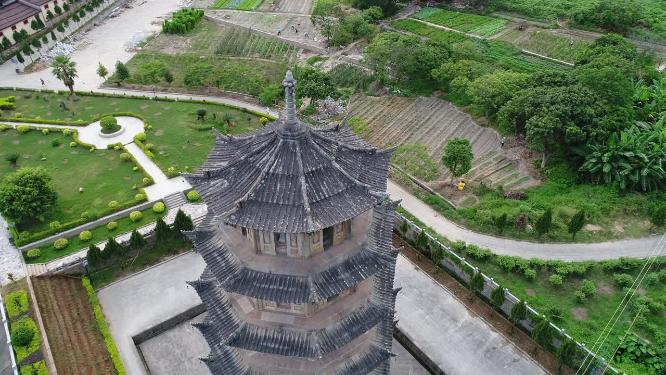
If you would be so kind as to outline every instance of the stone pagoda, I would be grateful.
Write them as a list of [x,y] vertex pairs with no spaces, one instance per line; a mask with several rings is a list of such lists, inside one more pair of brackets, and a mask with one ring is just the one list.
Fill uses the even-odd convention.
[[211,354],[202,359],[214,375],[265,374],[389,374],[396,292],[393,287],[397,250],[391,246],[395,204],[386,195],[387,172],[392,151],[379,151],[353,134],[347,126],[312,127],[297,120],[294,97],[295,82],[289,71],[284,79],[286,110],[282,118],[247,136],[217,136],[214,148],[199,172],[185,176],[208,204],[208,216],[188,236],[207,265],[199,279],[189,283],[197,292],[208,310],[204,323],[195,324],[209,344]]

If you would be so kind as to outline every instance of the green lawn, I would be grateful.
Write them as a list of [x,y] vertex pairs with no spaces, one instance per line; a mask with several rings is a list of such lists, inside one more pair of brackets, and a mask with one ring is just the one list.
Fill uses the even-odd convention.
[[[22,135],[14,130],[8,130],[0,133],[0,178],[22,167],[43,167],[52,178],[58,197],[56,206],[43,220],[19,224],[19,231],[38,232],[49,229],[49,222],[58,221],[62,224],[80,218],[84,211],[92,215],[104,211],[108,211],[108,203],[115,200],[121,204],[133,200],[138,191],[132,189],[133,185],[141,188],[143,176],[140,171],[133,171],[133,164],[119,160],[120,152],[111,150],[98,150],[91,152],[82,147],[69,148],[72,136],[67,137],[58,132],[52,132],[46,135],[34,130]],[[42,116],[41,118],[64,119],[57,107],[59,102],[53,98],[47,102],[39,100],[16,97],[17,112],[22,112],[25,117]],[[5,155],[16,153],[21,156],[15,168],[5,160]],[[71,104],[75,106],[86,105],[80,102]],[[83,188],[83,192],[79,193],[79,188]],[[68,117],[75,120],[78,117]]]
[[502,30],[505,26],[507,21],[503,19],[485,16],[469,13],[465,13],[434,8],[425,8],[414,14],[412,17],[461,31],[486,37],[491,36]]
[[[210,87],[243,93],[255,96],[259,95],[267,85],[281,82],[287,68],[284,63],[262,60],[257,60],[242,58],[231,58],[215,56],[204,56],[193,53],[185,53],[174,55],[155,52],[142,52],[137,54],[127,63],[131,76],[125,83],[133,84],[146,85],[150,88],[154,85],[180,88],[197,89]],[[135,74],[146,67],[155,66],[155,64],[161,67],[168,67],[174,78],[173,83],[169,84],[158,78],[153,79]],[[115,82],[115,76],[111,76],[108,81]]]
[[[245,133],[261,127],[258,116],[229,107],[216,104],[207,104],[113,97],[80,96],[78,101],[68,101],[67,95],[48,94],[46,103],[31,92],[32,99],[23,98],[23,93],[0,89],[0,97],[12,95],[16,95],[16,112],[22,113],[24,117],[33,117],[40,116],[45,119],[64,120],[72,120],[76,119],[89,120],[104,113],[115,112],[131,112],[142,115],[153,128],[147,133],[147,143],[154,143],[156,150],[154,160],[165,172],[171,165],[182,171],[195,169],[204,161],[214,142],[214,138],[211,127],[233,134]],[[197,120],[196,110],[204,107],[207,111],[206,121],[202,122]],[[220,123],[224,114],[229,115],[233,128]],[[64,112],[59,109],[58,104],[60,100],[65,100],[70,111]],[[81,173],[71,173],[77,178],[60,182],[66,184],[84,177]],[[102,153],[106,155],[118,155],[111,151],[97,151],[91,155]],[[98,198],[104,206],[113,198]],[[105,186],[112,183],[104,179],[95,182]],[[76,149],[90,157],[88,150]],[[11,116],[13,112],[5,110],[5,116]],[[131,164],[127,163],[126,167],[131,173]],[[213,121],[212,114],[216,114],[217,121]],[[140,173],[131,174],[139,179]],[[122,186],[131,187],[133,183],[128,183]],[[44,137],[36,133],[29,136]],[[6,161],[3,167],[8,168]],[[47,143],[44,147],[52,147]],[[77,195],[76,201],[81,198]],[[133,190],[130,196],[134,196]]]
[[166,213],[161,214],[157,214],[152,211],[152,207],[142,211],[143,218],[137,222],[133,222],[129,219],[129,215],[120,219],[116,220],[118,227],[113,230],[108,230],[106,224],[95,228],[91,230],[92,238],[90,241],[81,241],[77,235],[67,238],[69,242],[66,248],[59,250],[55,249],[52,243],[40,247],[41,254],[38,258],[30,259],[26,258],[26,263],[45,263],[68,255],[76,252],[93,244],[106,240],[110,237],[114,237],[144,226],[156,221],[159,217],[163,217]]

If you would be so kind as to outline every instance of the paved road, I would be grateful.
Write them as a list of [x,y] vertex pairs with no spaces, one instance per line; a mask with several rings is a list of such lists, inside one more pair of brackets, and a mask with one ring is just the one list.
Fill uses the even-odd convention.
[[9,231],[7,227],[7,223],[1,215],[0,217],[0,286],[9,283],[8,273],[11,273],[15,279],[19,279],[23,277],[25,273],[22,257],[20,253],[9,240]]
[[461,301],[403,256],[399,256],[396,269],[396,287],[403,287],[397,298],[396,307],[398,326],[412,341],[448,375],[479,374],[524,374],[537,375],[546,373],[542,367],[481,318],[469,311]]
[[421,221],[443,236],[453,241],[462,241],[491,249],[495,254],[518,256],[526,258],[532,258],[577,261],[613,259],[624,257],[646,258],[654,254],[666,255],[666,250],[662,248],[660,252],[655,251],[662,236],[653,236],[642,238],[596,243],[575,243],[547,244],[507,239],[478,233],[459,226],[455,223],[443,217],[426,204],[389,179],[388,190],[393,200],[402,200],[402,206]]

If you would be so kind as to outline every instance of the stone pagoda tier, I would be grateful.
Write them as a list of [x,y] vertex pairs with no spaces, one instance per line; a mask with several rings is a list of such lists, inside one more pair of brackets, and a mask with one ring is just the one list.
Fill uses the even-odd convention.
[[297,120],[294,99],[295,81],[289,71],[284,79],[286,110],[281,118],[248,136],[216,136],[215,146],[201,169],[185,177],[208,203],[208,216],[188,236],[207,265],[200,279],[189,283],[197,292],[207,308],[207,318],[197,325],[210,347],[210,356],[202,359],[214,375],[266,374],[389,374],[396,292],[393,287],[397,250],[392,247],[392,230],[396,203],[390,201],[386,193],[388,167],[392,151],[379,151],[353,134],[346,125],[314,127]]

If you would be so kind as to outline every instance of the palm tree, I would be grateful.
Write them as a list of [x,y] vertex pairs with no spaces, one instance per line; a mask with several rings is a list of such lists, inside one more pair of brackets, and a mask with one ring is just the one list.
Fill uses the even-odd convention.
[[70,60],[70,58],[66,56],[61,55],[54,58],[51,64],[52,69],[52,73],[67,86],[70,91],[70,94],[74,94],[73,85],[74,87],[74,80],[77,76],[76,63]]

